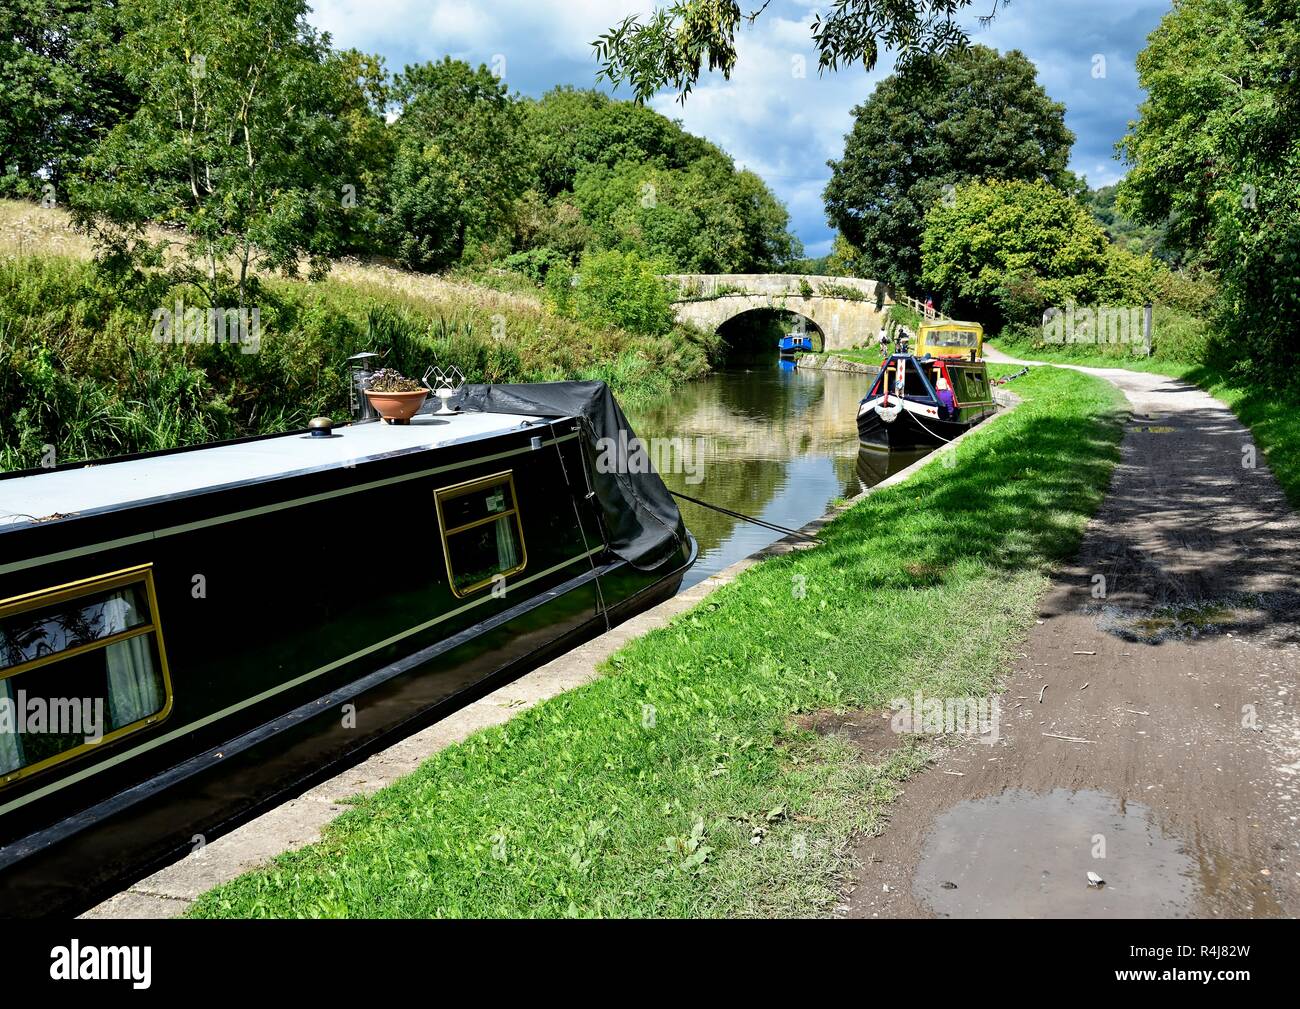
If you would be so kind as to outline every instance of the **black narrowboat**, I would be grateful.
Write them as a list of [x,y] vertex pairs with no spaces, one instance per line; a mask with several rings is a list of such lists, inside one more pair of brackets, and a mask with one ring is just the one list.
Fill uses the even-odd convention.
[[675,593],[697,550],[675,505],[603,382],[465,387],[452,415],[423,412],[406,425],[368,422],[0,476],[0,915],[73,914],[225,831],[606,628]]

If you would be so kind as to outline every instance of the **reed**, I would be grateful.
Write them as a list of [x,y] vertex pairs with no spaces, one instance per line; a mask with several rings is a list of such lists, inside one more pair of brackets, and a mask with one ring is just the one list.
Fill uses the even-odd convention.
[[458,366],[471,383],[603,378],[632,404],[667,394],[675,384],[703,375],[717,351],[717,337],[681,327],[659,338],[551,316],[536,299],[479,287],[467,281],[403,275],[394,270],[343,267],[323,283],[277,280],[267,284],[260,303],[261,343],[255,354],[234,345],[155,342],[153,313],[176,303],[206,307],[198,292],[153,281],[123,290],[79,256],[0,252],[0,469],[33,468],[53,456],[62,463],[296,429],[318,414],[344,420],[347,415],[346,357],[361,350],[376,350],[406,374],[421,375],[430,364]]

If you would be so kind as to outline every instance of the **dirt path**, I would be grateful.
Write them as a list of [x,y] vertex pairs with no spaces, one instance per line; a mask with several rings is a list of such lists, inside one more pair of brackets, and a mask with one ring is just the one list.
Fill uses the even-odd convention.
[[[1110,492],[1090,524],[1076,562],[1056,578],[1000,702],[999,739],[993,746],[962,736],[897,800],[886,832],[859,844],[860,869],[842,916],[1056,917],[1267,916],[1300,914],[1300,706],[1300,524],[1259,455],[1250,469],[1251,435],[1220,402],[1194,388],[1163,377],[1117,370],[1081,369],[1108,379],[1123,389],[1134,409]],[[1102,887],[1088,886],[1089,870],[1106,880]]]

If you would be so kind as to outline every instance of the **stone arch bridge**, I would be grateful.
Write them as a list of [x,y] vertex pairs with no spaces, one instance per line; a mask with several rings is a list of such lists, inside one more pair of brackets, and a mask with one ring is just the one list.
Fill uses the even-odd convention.
[[892,299],[879,282],[858,278],[777,274],[683,274],[665,276],[677,285],[679,293],[673,304],[676,319],[714,331],[729,320],[748,312],[760,309],[782,310],[802,316],[812,322],[822,335],[823,350],[832,351],[873,344]]

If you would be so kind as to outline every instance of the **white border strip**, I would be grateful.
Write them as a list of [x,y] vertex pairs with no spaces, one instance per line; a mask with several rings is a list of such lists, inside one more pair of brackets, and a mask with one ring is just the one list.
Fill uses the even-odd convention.
[[[98,552],[146,542],[168,536],[180,534],[342,496],[358,493],[475,465],[530,453],[537,450],[529,446],[500,453],[346,488],[337,491],[325,492],[192,522],[41,556],[0,565],[0,575],[11,573],[47,563],[55,563]],[[542,443],[544,447],[578,437],[578,431]]]

